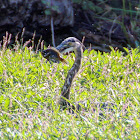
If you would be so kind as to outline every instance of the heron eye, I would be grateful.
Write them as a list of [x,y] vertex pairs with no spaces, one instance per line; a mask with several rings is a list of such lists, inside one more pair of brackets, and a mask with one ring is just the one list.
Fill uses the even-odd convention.
[[72,42],[70,42],[67,44],[71,46],[72,44]]

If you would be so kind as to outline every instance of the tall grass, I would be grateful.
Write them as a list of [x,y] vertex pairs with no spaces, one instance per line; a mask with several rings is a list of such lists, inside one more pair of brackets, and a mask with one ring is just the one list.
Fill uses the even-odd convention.
[[[66,110],[60,110],[57,101],[59,99],[61,88],[62,87],[69,69],[72,65],[74,61],[74,54],[65,57],[68,62],[68,65],[61,64],[50,64],[45,62],[40,53],[36,54],[25,47],[24,50],[19,49],[15,52],[9,49],[0,51],[0,136],[2,140],[11,139],[140,139],[140,64],[140,56],[137,52],[137,50],[133,50],[124,58],[122,53],[118,51],[117,52],[113,51],[109,54],[105,53],[102,56],[100,52],[90,51],[92,52],[85,51],[83,57],[82,66],[79,72],[75,78],[71,90],[71,97],[70,102],[74,103],[78,101],[85,101],[85,106],[79,113],[71,114]],[[109,103],[108,108],[101,108],[100,103]]]

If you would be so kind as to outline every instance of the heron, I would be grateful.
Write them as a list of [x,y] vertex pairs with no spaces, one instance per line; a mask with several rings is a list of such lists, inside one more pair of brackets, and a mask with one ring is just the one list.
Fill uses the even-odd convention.
[[[75,54],[75,60],[70,70],[69,70],[63,86],[61,91],[61,95],[59,101],[60,107],[64,109],[68,107],[70,104],[68,100],[70,99],[70,91],[73,80],[75,76],[78,72],[81,66],[82,57],[83,53],[83,50],[84,46],[81,41],[74,37],[68,37],[59,45],[55,48],[52,47],[42,51],[42,56],[48,60],[46,61],[53,62],[57,63],[62,62],[66,63],[67,62],[63,59],[61,54],[65,54],[67,53],[74,52]],[[79,104],[77,107],[79,111]]]
[[[68,37],[59,45],[56,48],[52,47],[45,50],[41,51],[43,57],[47,59],[50,63],[54,62],[55,63],[59,63],[61,62],[66,63],[66,61],[67,60],[63,59],[62,54],[66,54],[72,52],[76,53],[75,54],[75,60],[70,70],[69,70],[63,86],[61,90],[61,95],[58,103],[60,104],[60,108],[65,109],[70,106],[69,100],[70,98],[70,91],[72,83],[74,78],[78,72],[81,66],[82,59],[84,46],[83,43],[76,38],[74,37]],[[105,111],[109,111],[114,112],[114,109],[113,111],[112,107],[117,105],[114,104],[109,102],[104,102],[102,103],[96,103],[95,106],[99,106],[99,108],[103,108]],[[73,110],[79,111],[81,108],[81,107],[78,102],[76,105],[76,107],[72,105],[72,115],[74,112]],[[99,115],[103,116],[102,112],[100,109]],[[97,108],[93,108],[94,111]],[[110,106],[109,108],[108,110],[108,106]],[[70,108],[69,111],[71,111]],[[79,102],[82,103],[84,102]]]

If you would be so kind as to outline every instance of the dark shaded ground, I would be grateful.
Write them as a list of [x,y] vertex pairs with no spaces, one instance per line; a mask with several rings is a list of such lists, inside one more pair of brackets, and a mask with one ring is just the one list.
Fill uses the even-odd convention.
[[1,46],[3,43],[3,37],[6,33],[6,30],[10,34],[12,34],[10,41],[6,44],[13,44],[15,41],[15,36],[18,34],[19,41],[21,41],[21,37],[23,42],[27,41],[30,39],[36,43],[29,43],[28,46],[32,46],[36,47],[40,38],[44,40],[47,45],[52,44],[52,33],[51,28],[54,32],[54,36],[56,45],[57,45],[65,38],[70,36],[74,36],[81,40],[85,37],[84,44],[87,48],[92,49],[99,50],[103,52],[110,52],[110,45],[119,50],[124,51],[123,47],[128,47],[137,48],[140,38],[140,7],[140,2],[137,0],[125,0],[124,4],[121,0],[108,1],[90,0],[78,1],[71,3],[70,0],[30,0],[32,1],[14,0],[4,1],[0,0],[0,34]]

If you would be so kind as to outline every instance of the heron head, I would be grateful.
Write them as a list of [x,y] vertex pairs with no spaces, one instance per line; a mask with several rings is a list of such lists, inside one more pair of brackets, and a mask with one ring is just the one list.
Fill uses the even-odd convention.
[[56,47],[58,48],[54,48],[52,47],[42,51],[41,54],[42,52],[43,57],[47,59],[47,61],[56,63],[62,62],[66,63],[65,59],[62,58],[61,54],[67,54],[75,51],[76,46],[82,45],[83,47],[83,45],[77,38],[73,37],[69,37],[65,39],[61,44]]
[[81,45],[84,46],[82,44],[77,38],[73,37],[69,37],[65,39],[61,44],[57,46],[57,48],[62,54],[66,54],[74,51],[74,50],[77,45]]

